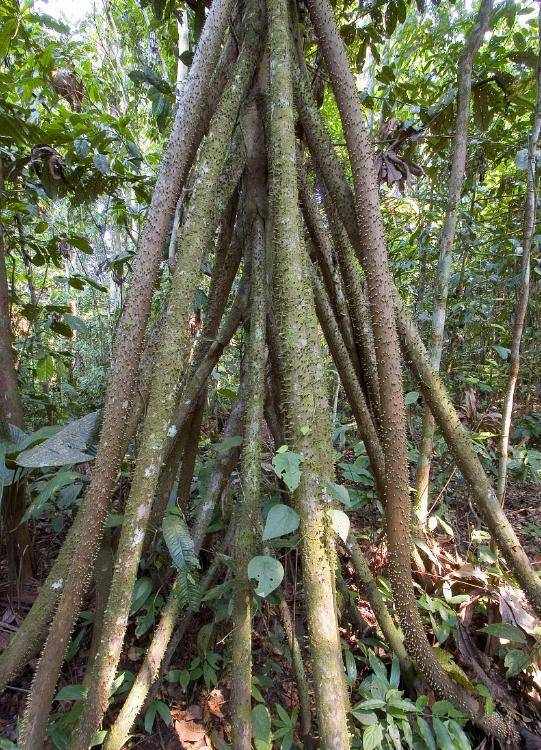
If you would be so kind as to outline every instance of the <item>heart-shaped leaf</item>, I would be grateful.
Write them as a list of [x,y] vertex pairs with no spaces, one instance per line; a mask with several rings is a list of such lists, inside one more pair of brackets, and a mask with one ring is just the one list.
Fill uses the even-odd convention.
[[284,570],[282,565],[276,558],[266,555],[253,557],[249,562],[247,568],[248,578],[257,580],[258,584],[255,593],[264,598],[279,586],[284,576]]
[[290,507],[284,504],[278,504],[271,507],[267,516],[262,538],[265,541],[285,535],[294,531],[298,528],[300,519],[298,514]]

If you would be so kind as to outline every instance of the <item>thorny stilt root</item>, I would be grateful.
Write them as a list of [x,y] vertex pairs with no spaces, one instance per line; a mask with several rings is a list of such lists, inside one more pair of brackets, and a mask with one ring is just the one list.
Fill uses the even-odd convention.
[[[341,114],[353,173],[352,192],[321,122],[303,72],[293,65],[294,49],[286,0],[267,0],[266,12],[254,1],[245,8],[237,62],[210,119],[207,88],[219,54],[229,59],[229,41],[222,45],[234,0],[214,0],[163,162],[135,266],[131,292],[120,325],[96,467],[88,494],[36,606],[0,662],[0,680],[5,683],[32,651],[59,601],[22,723],[21,750],[41,750],[59,669],[101,539],[103,523],[128,440],[136,427],[129,418],[161,250],[185,178],[201,138],[193,191],[178,237],[178,248],[169,302],[157,350],[149,359],[152,368],[135,472],[125,512],[109,594],[97,650],[85,677],[88,693],[69,750],[88,750],[102,721],[121,654],[133,588],[153,503],[158,525],[185,445],[184,496],[189,494],[209,374],[243,318],[249,297],[248,339],[240,402],[233,409],[224,434],[237,435],[246,409],[241,465],[241,496],[225,545],[232,539],[235,580],[231,637],[233,746],[238,750],[250,749],[252,592],[245,568],[260,542],[261,427],[263,416],[303,459],[299,486],[291,497],[300,518],[299,537],[310,664],[307,676],[286,601],[281,595],[279,610],[292,651],[303,711],[303,732],[310,732],[310,689],[313,693],[320,746],[334,750],[349,750],[348,703],[335,603],[335,555],[327,484],[333,479],[331,432],[317,317],[368,451],[379,494],[386,510],[391,580],[403,638],[380,595],[352,531],[346,544],[361,584],[388,643],[409,673],[412,663],[436,692],[451,700],[499,742],[516,741],[516,732],[495,714],[487,718],[475,698],[447,677],[434,657],[417,610],[411,576],[410,508],[400,350],[420,383],[425,400],[471,487],[489,528],[528,596],[541,612],[541,585],[496,499],[468,438],[394,287],[388,265],[370,144],[359,109],[355,86],[328,0],[308,0],[309,11]],[[197,608],[182,617],[173,584],[140,671],[105,742],[105,750],[119,750]],[[191,363],[186,325],[205,253],[212,247],[221,216],[225,216],[219,243],[230,252],[217,256],[206,320]],[[200,548],[240,451],[234,448],[219,463],[192,528],[195,552]],[[324,186],[322,214],[298,156],[294,127],[297,114],[314,161],[316,184]],[[228,314],[220,324],[242,255],[246,244],[241,283]],[[201,586],[211,585],[223,559],[216,553]],[[265,404],[265,363],[267,343],[273,376]],[[267,15],[267,50],[259,67],[262,25]],[[312,265],[304,240],[299,201],[305,218]],[[195,424],[192,443],[176,431]],[[264,130],[261,124],[262,102],[266,105]],[[90,528],[87,546],[80,542]]]

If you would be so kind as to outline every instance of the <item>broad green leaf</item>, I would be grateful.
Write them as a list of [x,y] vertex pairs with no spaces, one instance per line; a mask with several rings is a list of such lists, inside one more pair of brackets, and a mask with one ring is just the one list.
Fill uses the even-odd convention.
[[376,698],[372,698],[364,701],[354,706],[354,710],[359,711],[369,711],[375,709],[381,709],[386,707],[386,703],[384,700]]
[[66,238],[66,242],[70,245],[80,250],[86,254],[92,254],[92,247],[89,242],[86,238],[78,235],[71,235]]
[[152,583],[151,579],[147,577],[143,577],[136,580],[132,594],[132,599],[131,603],[130,614],[135,614],[144,604],[152,591]]
[[431,729],[426,720],[421,717],[417,717],[417,724],[419,732],[422,738],[429,750],[437,750],[435,741],[434,736]]
[[332,482],[329,482],[327,486],[330,495],[335,499],[342,503],[344,506],[349,508],[351,506],[351,502],[349,492],[347,488],[343,485]]
[[284,504],[278,504],[271,507],[268,513],[262,538],[265,541],[283,536],[294,531],[298,528],[300,519],[295,510]]
[[64,317],[65,322],[74,330],[80,333],[87,333],[89,329],[87,323],[81,318],[77,316],[73,315],[66,314]]
[[184,515],[180,512],[167,512],[164,517],[162,524],[162,529],[163,537],[169,551],[173,563],[180,572],[199,567],[199,563],[195,553],[194,544],[187,525]]
[[9,49],[10,44],[17,32],[19,23],[17,18],[6,18],[4,21],[0,30],[0,58],[4,58]]
[[50,380],[54,376],[55,370],[55,361],[51,355],[48,354],[38,360],[35,369],[36,378],[42,382],[46,382]]
[[461,726],[455,721],[451,719],[447,723],[447,727],[450,734],[453,740],[454,745],[457,750],[471,750],[471,745],[469,740],[467,736]]
[[98,746],[102,744],[107,734],[107,730],[100,730],[95,733],[90,745],[90,748]]
[[60,701],[70,701],[75,700],[77,701],[82,700],[85,698],[88,691],[88,688],[80,684],[71,684],[63,687],[55,696],[55,700]]
[[6,443],[0,443],[0,499],[2,495],[3,488],[10,485],[13,479],[14,474],[13,470],[8,469],[5,463],[6,453]]
[[396,750],[402,750],[402,745],[400,737],[400,733],[398,728],[390,716],[387,716],[387,735],[390,739]]
[[87,156],[90,150],[90,143],[88,139],[84,136],[80,136],[75,139],[73,143],[75,151],[78,157],[84,158]]
[[484,704],[484,708],[486,716],[490,716],[494,711],[494,702],[491,694],[487,686],[482,683],[475,684],[475,689],[478,694],[485,698]]
[[215,445],[214,449],[221,454],[224,454],[232,450],[233,448],[238,447],[243,444],[243,440],[242,436],[234,435],[235,436],[224,437],[220,442]]
[[153,608],[149,608],[149,610],[144,614],[137,619],[137,624],[135,630],[135,634],[137,638],[141,637],[151,628],[155,621],[155,616]]
[[271,730],[271,718],[268,708],[263,704],[259,703],[252,709],[251,716],[253,739],[256,750],[270,750],[272,744],[271,739],[272,735]]
[[504,664],[507,669],[506,673],[508,677],[514,676],[518,674],[527,666],[531,663],[531,658],[526,652],[519,649],[511,649],[507,651],[504,660]]
[[110,173],[110,165],[109,158],[105,155],[98,152],[94,155],[93,163],[95,167],[104,175]]
[[446,673],[447,673],[460,684],[473,692],[474,688],[473,684],[468,676],[454,660],[449,652],[442,648],[435,647],[433,650],[434,655]]
[[301,454],[290,451],[287,446],[281,446],[273,457],[272,462],[273,468],[278,477],[282,479],[291,492],[296,490],[300,482],[301,471],[300,468],[303,458]]
[[347,680],[350,685],[356,681],[357,677],[357,667],[355,659],[352,653],[349,649],[344,649],[344,655],[345,665]]
[[93,288],[99,291],[104,292],[108,291],[107,287],[100,284],[90,277],[79,273],[75,273],[70,276],[70,280],[69,284],[73,286],[72,281],[75,280],[79,281],[84,284],[87,284]]
[[409,406],[417,402],[419,398],[420,393],[417,391],[411,391],[413,392],[408,392],[405,396],[404,401],[406,406]]
[[150,704],[145,714],[144,721],[144,725],[145,731],[149,734],[151,733],[154,725],[156,715],[159,714],[168,726],[171,722],[171,715],[168,707],[162,700],[153,700]]
[[159,714],[166,725],[170,725],[172,719],[171,715],[170,710],[166,703],[162,701],[158,700],[156,704],[157,713]]
[[498,623],[493,623],[485,626],[482,631],[490,635],[494,636],[518,643],[525,644],[527,643],[527,639],[523,631],[519,628],[508,623],[500,622]]
[[394,688],[398,688],[400,680],[400,664],[398,659],[395,654],[392,659],[391,673],[389,680],[390,685]]
[[187,687],[190,681],[190,672],[187,670],[181,670],[178,678],[178,682],[180,686],[184,689]]
[[414,748],[413,739],[413,735],[409,721],[406,719],[400,720],[400,726],[405,741],[410,748]]
[[261,703],[265,703],[265,700],[259,689],[256,685],[252,683],[251,690],[251,694],[253,698],[257,701]]
[[61,470],[54,474],[48,481],[41,485],[39,493],[27,509],[23,517],[23,522],[31,518],[35,519],[39,517],[43,511],[46,504],[59,490],[67,485],[72,484],[81,476],[71,471]]
[[455,750],[455,748],[446,726],[439,718],[433,716],[432,722],[434,731],[436,736],[438,747],[442,750]]
[[383,737],[383,731],[381,725],[378,723],[372,725],[366,726],[363,732],[363,750],[374,750],[382,745]]
[[373,476],[367,467],[365,457],[361,456],[353,463],[342,462],[338,464],[342,471],[344,478],[348,481],[356,483],[360,483],[366,486],[373,486],[374,482]]
[[376,676],[386,683],[388,682],[387,675],[387,671],[385,666],[381,660],[376,656],[372,650],[369,650],[368,653],[369,662],[372,669]]
[[501,346],[495,345],[493,347],[500,357],[504,361],[508,359],[511,350],[509,348]]
[[376,713],[369,711],[361,711],[356,709],[352,709],[351,712],[354,717],[362,724],[366,726],[372,725],[377,723],[378,719]]
[[155,704],[156,701],[152,701],[148,707],[145,713],[144,720],[144,728],[148,735],[152,732],[153,727],[157,711]]
[[407,699],[402,698],[400,695],[395,697],[391,697],[388,701],[388,705],[401,711],[406,712],[417,712],[417,708],[413,702]]
[[265,597],[279,586],[284,576],[284,570],[280,561],[273,557],[266,555],[253,557],[249,562],[247,568],[248,578],[257,580],[258,584],[255,592],[258,596]]
[[123,522],[124,516],[123,514],[115,513],[109,513],[105,521],[104,528],[115,528],[121,526]]
[[99,412],[95,411],[64,426],[52,437],[42,443],[20,453],[17,458],[17,464],[31,468],[40,468],[46,466],[61,466],[85,462],[93,460],[94,456],[83,452],[92,440],[96,432],[98,422]]
[[283,725],[291,726],[292,723],[289,715],[280,703],[275,704],[275,708],[279,718],[285,724]]
[[450,702],[446,700],[441,700],[434,703],[431,708],[433,716],[440,717],[451,717],[455,719],[460,719],[462,716],[461,712]]

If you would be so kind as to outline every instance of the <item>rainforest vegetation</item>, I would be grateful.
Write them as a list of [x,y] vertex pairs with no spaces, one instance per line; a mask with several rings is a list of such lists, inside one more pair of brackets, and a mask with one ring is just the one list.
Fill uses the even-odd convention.
[[541,748],[541,321],[538,208],[541,101],[540,4],[533,0],[96,0],[75,24],[60,13],[63,2],[0,1],[0,750],[158,749],[279,750]]

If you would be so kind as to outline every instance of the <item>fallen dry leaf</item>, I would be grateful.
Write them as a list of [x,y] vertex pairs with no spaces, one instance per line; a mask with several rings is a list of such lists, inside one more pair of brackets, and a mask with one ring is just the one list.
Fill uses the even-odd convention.
[[201,722],[203,716],[203,712],[201,707],[197,705],[193,705],[185,709],[176,708],[172,710],[173,726],[182,747],[191,750],[199,750],[200,748],[211,747],[208,743],[207,731]]
[[477,566],[467,563],[455,570],[451,571],[449,575],[453,578],[480,583],[486,583],[488,579],[486,574]]
[[221,710],[221,706],[226,702],[222,692],[219,688],[214,688],[209,694],[207,698],[206,704],[209,711],[214,715],[222,719],[224,718]]
[[509,624],[517,626],[530,635],[537,636],[541,635],[541,622],[534,614],[524,594],[521,590],[506,586],[499,589],[499,603],[500,613],[503,621]]

